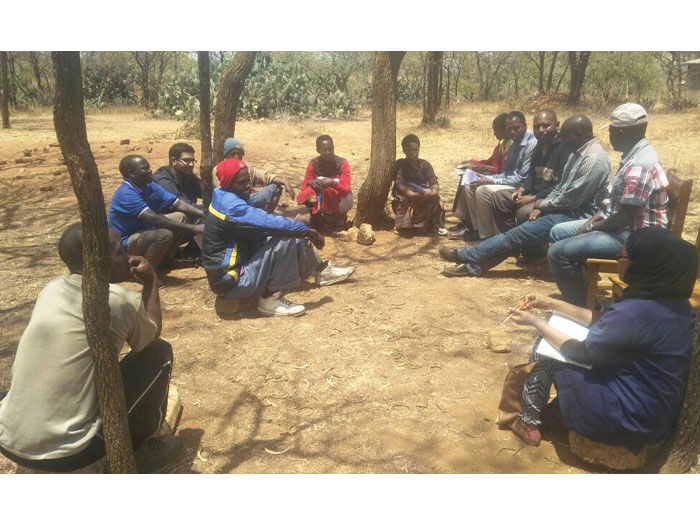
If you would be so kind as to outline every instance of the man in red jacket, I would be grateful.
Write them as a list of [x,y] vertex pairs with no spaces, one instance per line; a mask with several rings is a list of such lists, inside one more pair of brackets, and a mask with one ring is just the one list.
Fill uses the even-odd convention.
[[350,167],[348,161],[334,154],[334,146],[332,138],[328,135],[321,135],[316,140],[316,150],[320,155],[309,162],[297,199],[297,203],[306,205],[311,214],[310,226],[315,229],[336,231],[344,229],[348,211],[352,208],[353,198],[350,185]]

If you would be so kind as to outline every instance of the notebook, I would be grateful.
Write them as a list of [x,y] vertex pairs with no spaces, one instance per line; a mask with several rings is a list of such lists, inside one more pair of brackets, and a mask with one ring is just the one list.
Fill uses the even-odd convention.
[[[588,335],[589,329],[585,326],[562,315],[555,311],[549,319],[548,324],[554,328],[570,337],[579,341],[583,341]],[[579,362],[565,356],[544,338],[542,338],[535,351],[537,355],[554,359],[566,363],[571,364],[588,369],[592,369],[592,365]]]

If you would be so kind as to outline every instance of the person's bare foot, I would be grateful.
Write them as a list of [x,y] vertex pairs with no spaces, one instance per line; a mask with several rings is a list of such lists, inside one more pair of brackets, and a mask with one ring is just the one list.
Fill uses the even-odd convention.
[[512,431],[523,441],[530,446],[539,446],[542,438],[539,428],[535,425],[524,423],[518,416],[511,426]]

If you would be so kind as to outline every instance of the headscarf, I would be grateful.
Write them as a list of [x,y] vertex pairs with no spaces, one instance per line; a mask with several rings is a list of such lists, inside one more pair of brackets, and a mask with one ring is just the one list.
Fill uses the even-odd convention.
[[229,186],[235,177],[243,168],[247,168],[247,164],[242,160],[235,158],[231,158],[222,160],[216,167],[216,175],[220,182],[220,187],[227,191]]
[[228,138],[224,141],[223,152],[224,158],[232,150],[237,147],[244,151],[244,145],[239,139],[235,138]]
[[623,291],[623,298],[633,297],[656,298],[689,298],[692,294],[697,276],[698,256],[695,246],[683,240],[668,230],[660,227],[645,227],[632,232],[627,239],[626,246],[631,263],[624,275],[624,281],[630,285]]

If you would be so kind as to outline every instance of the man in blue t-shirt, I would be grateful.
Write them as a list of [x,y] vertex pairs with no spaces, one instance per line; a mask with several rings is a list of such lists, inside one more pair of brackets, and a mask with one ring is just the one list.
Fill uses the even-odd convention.
[[203,230],[203,224],[190,224],[187,217],[198,218],[204,217],[202,210],[178,198],[153,182],[150,165],[144,157],[137,155],[128,155],[121,160],[119,170],[125,180],[113,196],[109,212],[109,225],[121,235],[122,242],[129,255],[143,255],[156,270],[165,257],[172,257],[180,244],[186,241],[194,235],[200,235]]

